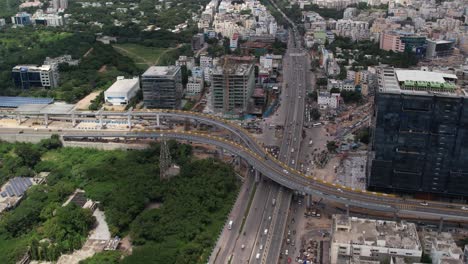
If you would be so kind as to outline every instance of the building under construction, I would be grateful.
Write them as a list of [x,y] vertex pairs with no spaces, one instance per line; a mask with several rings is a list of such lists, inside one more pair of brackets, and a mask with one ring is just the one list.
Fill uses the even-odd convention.
[[431,193],[440,196],[468,196],[468,105],[467,92],[456,85],[457,79],[456,75],[435,72],[381,68],[379,74],[378,85],[375,102],[375,115],[373,120],[375,127],[372,143],[371,162],[368,172],[368,185],[371,189],[395,191],[414,193]]
[[246,112],[248,101],[252,94],[255,86],[254,65],[249,56],[244,59],[242,57],[230,57],[226,56],[214,70],[213,72],[211,88],[212,92],[212,104],[215,111],[220,112],[226,115],[240,115]]

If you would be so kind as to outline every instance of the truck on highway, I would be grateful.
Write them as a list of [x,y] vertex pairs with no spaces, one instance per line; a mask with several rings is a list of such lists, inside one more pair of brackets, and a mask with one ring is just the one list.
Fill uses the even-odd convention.
[[228,224],[228,230],[231,230],[232,229],[233,221],[234,220],[230,220],[230,222]]

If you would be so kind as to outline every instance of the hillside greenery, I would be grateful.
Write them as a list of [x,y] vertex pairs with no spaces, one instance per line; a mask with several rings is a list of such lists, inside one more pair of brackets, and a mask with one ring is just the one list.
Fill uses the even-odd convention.
[[[122,237],[129,234],[135,247],[132,255],[121,259],[120,252],[98,254],[83,263],[176,263],[206,263],[217,236],[235,199],[239,187],[234,175],[232,167],[213,159],[197,160],[192,157],[190,145],[179,144],[173,140],[168,143],[174,162],[181,166],[180,175],[165,181],[159,181],[159,144],[153,144],[145,150],[131,151],[105,151],[77,148],[62,148],[58,137],[35,144],[16,143],[14,144],[0,142],[0,179],[4,182],[9,178],[23,174],[27,176],[44,171],[50,172],[46,185],[35,186],[29,189],[25,198],[15,209],[8,212],[0,219],[0,263],[12,263],[21,257],[29,246],[35,259],[46,260],[56,260],[60,253],[65,253],[81,247],[94,221],[91,212],[71,205],[62,208],[62,204],[77,187],[85,190],[87,197],[100,202],[100,207],[104,210],[111,233]],[[157,208],[148,206],[152,204],[159,204]]]
[[[6,29],[0,33],[0,95],[18,95],[42,97],[50,97],[72,103],[82,98],[94,90],[101,90],[109,87],[118,75],[130,76],[137,75],[141,72],[130,58],[122,55],[109,46],[95,41],[95,37],[91,33],[77,32],[62,32],[52,29],[45,29],[25,27],[16,29]],[[11,70],[15,65],[28,64],[41,65],[46,57],[55,57],[70,53],[73,58],[81,60],[79,66],[60,65],[60,83],[59,87],[51,89],[32,88],[25,91],[14,87],[11,77]]]

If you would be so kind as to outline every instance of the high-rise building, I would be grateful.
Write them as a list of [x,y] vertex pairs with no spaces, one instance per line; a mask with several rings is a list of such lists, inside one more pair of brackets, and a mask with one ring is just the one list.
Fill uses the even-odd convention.
[[60,0],[60,8],[63,9],[67,9],[68,7],[68,0]]
[[12,70],[12,78],[16,87],[24,89],[28,89],[31,87],[35,87],[54,88],[58,86],[59,76],[57,67],[50,65],[35,66],[33,65],[17,65]]
[[68,0],[53,0],[52,3],[52,7],[57,10],[60,9],[67,9],[68,7]]
[[17,13],[15,16],[11,17],[12,24],[19,25],[31,25],[32,23],[31,19],[31,15],[25,12],[19,12],[21,13]]
[[254,65],[251,63],[243,63],[231,60],[227,56],[224,60],[223,66],[218,66],[213,70],[211,86],[212,94],[212,104],[215,111],[225,114],[241,114],[246,111],[248,100],[252,94],[255,86]]
[[456,75],[434,72],[381,68],[378,74],[378,85],[375,101],[375,117],[373,121],[375,126],[370,167],[368,178],[368,185],[371,189],[407,192],[435,193],[443,196],[468,195],[468,103],[466,92],[457,88],[456,84],[457,79]]
[[181,74],[181,70],[179,66],[151,66],[141,77],[141,83],[143,94],[144,104],[149,108],[161,108],[176,109],[180,107],[183,90]]

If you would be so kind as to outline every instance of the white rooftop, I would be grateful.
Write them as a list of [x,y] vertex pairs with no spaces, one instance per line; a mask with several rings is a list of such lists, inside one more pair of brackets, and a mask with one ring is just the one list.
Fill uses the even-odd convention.
[[174,75],[178,68],[177,66],[151,66],[144,72],[142,76],[170,76]]
[[138,77],[134,77],[136,78],[128,79],[118,78],[117,81],[112,84],[106,91],[106,92],[117,93],[121,92],[125,92],[132,88],[139,83],[139,79]]
[[399,82],[410,81],[427,81],[443,83],[447,82],[443,78],[457,79],[456,75],[452,74],[436,72],[423,71],[419,70],[405,70],[395,69],[395,71],[397,78]]

